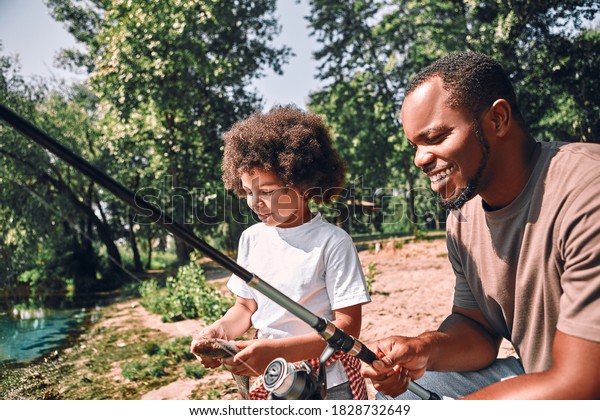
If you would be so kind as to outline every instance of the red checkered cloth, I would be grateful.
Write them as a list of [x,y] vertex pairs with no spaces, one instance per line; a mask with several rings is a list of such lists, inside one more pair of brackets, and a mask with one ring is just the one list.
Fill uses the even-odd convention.
[[[340,351],[336,351],[326,363],[326,368],[338,360],[342,362],[348,376],[351,389],[354,400],[364,400],[368,399],[367,390],[365,381],[360,372],[361,364],[357,358],[344,353]],[[264,387],[264,376],[260,375],[253,383],[250,392],[250,400],[266,400],[270,394]],[[308,361],[314,370],[318,372],[319,363],[319,359],[315,358]],[[294,365],[298,368],[301,362],[295,362]]]

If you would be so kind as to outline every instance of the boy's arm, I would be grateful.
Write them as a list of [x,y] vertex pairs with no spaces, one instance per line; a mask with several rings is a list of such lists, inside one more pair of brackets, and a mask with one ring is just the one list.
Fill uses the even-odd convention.
[[[236,374],[242,375],[255,376],[262,374],[270,362],[278,357],[283,357],[286,361],[291,362],[312,359],[320,356],[326,345],[325,341],[317,332],[297,336],[279,339],[265,339],[242,341],[236,342],[241,351],[232,359],[226,359],[226,364],[229,370]],[[361,326],[362,304],[351,306],[335,310],[333,324],[358,339]]]
[[210,330],[217,330],[220,334],[213,336],[208,337],[210,338],[220,338],[228,340],[232,340],[244,334],[251,326],[251,316],[257,309],[256,301],[252,299],[248,299],[236,296],[236,303],[227,311],[223,317],[216,321],[210,326],[203,330],[207,332]]
[[215,359],[204,356],[196,355],[194,351],[199,339],[206,338],[219,338],[227,340],[232,340],[246,332],[251,327],[251,316],[256,311],[257,307],[256,301],[252,299],[247,299],[236,296],[236,302],[226,313],[223,317],[211,325],[198,332],[193,334],[193,338],[190,348],[192,353],[195,354],[196,358],[202,362],[205,367],[212,368],[218,367],[221,363],[221,359]]

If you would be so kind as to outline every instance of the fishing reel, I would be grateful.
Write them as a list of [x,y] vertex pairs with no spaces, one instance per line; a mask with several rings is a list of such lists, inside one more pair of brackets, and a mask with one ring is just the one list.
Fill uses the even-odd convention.
[[305,361],[301,362],[299,367],[298,367],[282,358],[276,358],[266,368],[264,374],[264,387],[270,394],[269,399],[274,400],[324,400],[326,397],[326,374],[325,363],[336,350],[327,345],[319,360],[319,367],[318,372],[315,372],[311,365]]
[[266,390],[270,392],[269,400],[324,400],[326,395],[325,383],[321,383],[317,374],[307,362],[302,362],[299,368],[282,358],[276,358],[267,367],[264,373],[264,386]]

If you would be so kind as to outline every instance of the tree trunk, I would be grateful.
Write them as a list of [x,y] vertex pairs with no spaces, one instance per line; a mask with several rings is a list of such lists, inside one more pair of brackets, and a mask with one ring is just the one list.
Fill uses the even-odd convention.
[[143,267],[140,255],[134,230],[134,224],[132,211],[128,211],[128,216],[129,226],[128,233],[130,244],[132,250],[133,256],[134,268],[136,272],[143,272]]
[[417,226],[418,220],[415,207],[414,182],[414,178],[411,172],[412,164],[412,158],[408,155],[404,155],[402,159],[408,184],[409,192],[407,199],[408,199],[408,214],[409,220],[412,225],[413,229]]
[[[177,162],[177,154],[173,150],[169,150],[169,157],[170,161],[168,171],[171,176],[172,188],[172,194],[166,194],[171,197],[171,207],[173,220],[184,225],[185,221],[186,203],[180,208],[176,207],[178,205],[173,198],[180,187],[179,182],[179,174]],[[192,250],[185,242],[177,237],[174,237],[176,250],[177,260],[177,265],[184,265],[189,262],[190,254]],[[169,131],[170,135],[173,140],[173,144],[177,144],[175,132],[175,115],[172,113],[167,111],[165,114],[165,120],[166,126]]]
[[146,270],[150,270],[151,269],[152,255],[152,250],[153,246],[152,243],[152,239],[153,239],[151,235],[148,235],[147,240],[147,244],[148,248],[147,253],[147,257]]

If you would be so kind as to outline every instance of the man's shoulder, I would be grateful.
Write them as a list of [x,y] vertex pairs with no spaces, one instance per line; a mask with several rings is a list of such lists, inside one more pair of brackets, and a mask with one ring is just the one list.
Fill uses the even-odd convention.
[[588,187],[590,181],[595,181],[600,174],[600,144],[588,143],[557,143],[546,146],[553,148],[555,152],[550,161],[548,167],[547,182],[559,184],[561,189],[568,188],[577,188],[578,185],[586,184]]
[[580,143],[582,142],[572,143],[557,142],[553,143],[551,142],[544,145],[547,147],[555,149],[556,152],[553,161],[564,163],[576,163],[578,164],[573,166],[576,167],[580,164],[587,164],[600,167],[597,162],[600,162],[600,144],[592,143]]

